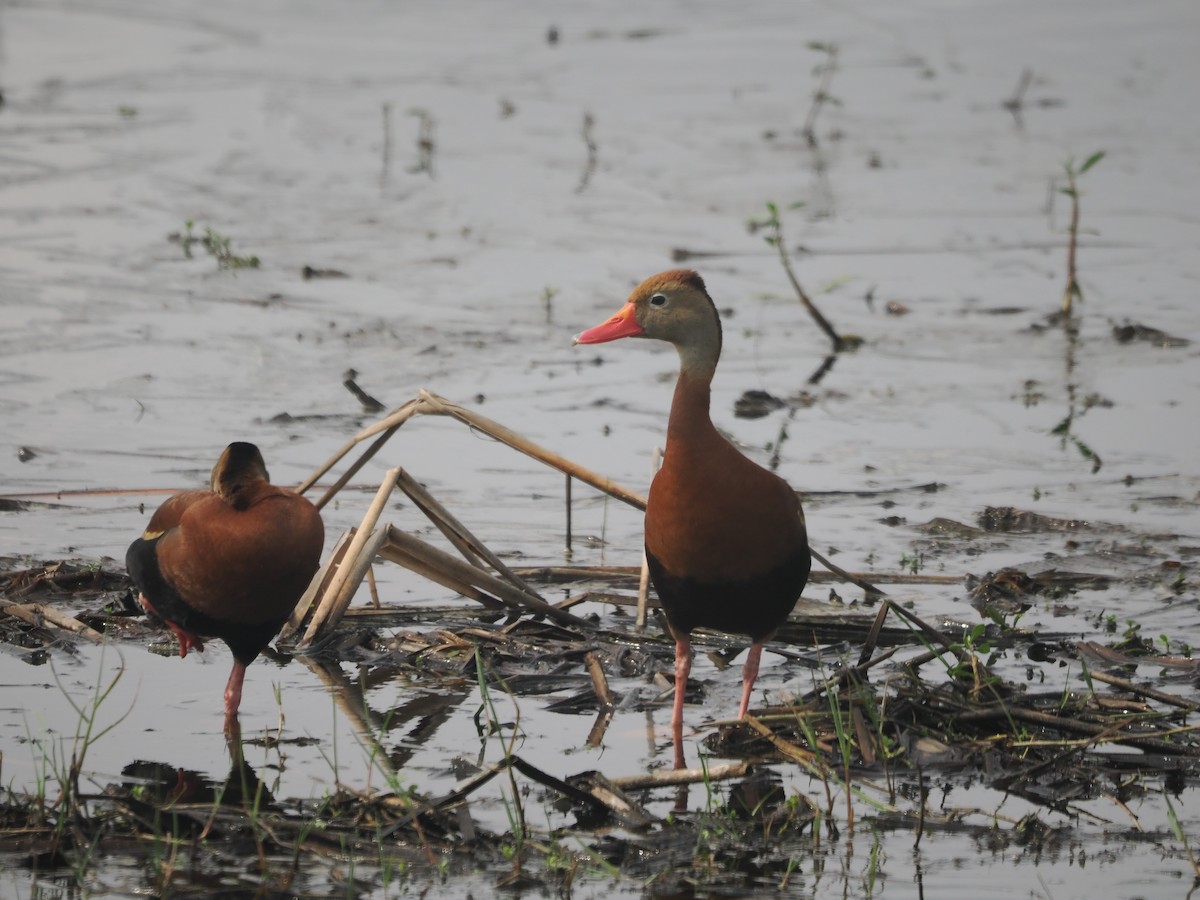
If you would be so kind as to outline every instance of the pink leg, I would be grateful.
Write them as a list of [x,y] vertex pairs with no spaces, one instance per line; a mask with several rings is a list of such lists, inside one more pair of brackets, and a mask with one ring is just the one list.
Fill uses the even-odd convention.
[[753,687],[757,676],[763,647],[761,641],[756,641],[752,643],[744,665],[743,676],[743,692],[738,717],[740,719],[745,718],[748,710]]
[[673,766],[677,769],[686,768],[682,742],[683,710],[687,681],[691,665],[691,650],[689,637],[683,636],[676,639],[675,662],[675,688],[672,718],[672,729],[675,761]]
[[224,694],[225,712],[225,729],[228,734],[238,727],[238,711],[241,699],[246,667],[243,663],[235,660]]

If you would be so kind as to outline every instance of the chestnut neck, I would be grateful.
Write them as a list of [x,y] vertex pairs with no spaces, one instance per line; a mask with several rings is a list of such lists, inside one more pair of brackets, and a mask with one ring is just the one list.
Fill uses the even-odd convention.
[[668,450],[681,444],[689,445],[702,435],[716,433],[710,417],[711,379],[712,373],[698,377],[683,368],[680,373],[677,381],[668,422],[667,439]]

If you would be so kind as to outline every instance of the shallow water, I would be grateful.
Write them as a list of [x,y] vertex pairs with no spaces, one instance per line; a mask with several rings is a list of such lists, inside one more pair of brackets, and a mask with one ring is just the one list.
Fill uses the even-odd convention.
[[[638,491],[644,489],[663,430],[676,359],[669,349],[634,343],[572,349],[569,336],[615,311],[632,285],[687,248],[727,318],[713,416],[752,456],[765,461],[787,425],[778,470],[804,493],[813,545],[850,571],[898,572],[902,555],[926,551],[926,572],[981,575],[1006,565],[1104,571],[1125,581],[1028,612],[1021,626],[1095,638],[1103,610],[1141,622],[1145,633],[1196,643],[1197,587],[1171,592],[1155,574],[1164,560],[1194,561],[1199,543],[1200,219],[1194,170],[1200,127],[1187,111],[1200,73],[1195,4],[755,4],[524,4],[519,14],[477,1],[418,9],[366,2],[343,6],[216,2],[67,6],[37,3],[0,8],[0,314],[0,482],[6,495],[38,494],[51,505],[0,515],[0,550],[37,559],[120,557],[160,496],[137,491],[197,486],[230,439],[258,442],[277,483],[297,483],[370,418],[340,383],[351,366],[366,391],[394,406],[426,386]],[[230,658],[221,644],[185,661],[121,644],[62,648],[41,668],[0,652],[2,781],[17,790],[37,784],[41,754],[75,734],[78,705],[124,669],[98,720],[119,724],[88,751],[87,778],[102,787],[136,757],[224,777],[219,702]],[[1160,841],[1126,842],[1130,819],[1103,799],[1083,804],[1096,819],[1041,811],[1071,833],[1056,859],[990,853],[967,833],[929,834],[914,857],[909,834],[881,831],[890,894],[1001,896],[1018,889],[1062,896],[1177,894],[1191,871],[1167,831],[1160,795],[1136,812]],[[562,478],[449,421],[410,423],[325,515],[330,539],[359,519],[386,467],[404,465],[500,554],[535,565],[563,560]],[[318,797],[336,783],[370,784],[369,750],[325,684],[306,665],[257,662],[248,676],[242,728],[316,740],[249,756],[280,797]],[[593,768],[620,775],[666,764],[666,712],[617,714],[601,749],[583,748],[591,717],[545,713],[541,697],[519,697],[524,754],[558,776]],[[471,721],[481,700],[468,677],[436,731],[390,732],[404,781],[434,795],[454,785],[449,757],[499,758]],[[1067,199],[1051,189],[1065,162],[1099,150],[1107,157],[1082,178],[1081,329],[1070,372],[1062,330],[1030,330],[1058,307],[1064,282]],[[638,513],[576,487],[572,563],[636,564],[641,540]],[[778,203],[800,278],[838,328],[866,340],[810,387],[828,343],[797,306],[772,250],[745,225]],[[1004,534],[977,541],[936,541],[915,527],[939,516],[971,524],[986,506],[1013,506],[1098,524],[1090,535]],[[737,678],[700,656],[693,675],[707,685],[707,707],[687,710],[698,738],[735,707]],[[259,255],[261,268],[225,271],[198,245],[189,258],[167,237],[190,221],[231,238],[234,253]],[[894,588],[926,618],[978,621],[959,585]],[[813,151],[800,134],[822,58],[809,41],[836,43],[839,62]],[[793,881],[792,896],[840,896],[870,850],[859,844],[829,850],[837,876]],[[753,421],[733,417],[733,402],[747,389],[813,394],[814,404]],[[377,567],[383,602],[437,606],[453,597],[408,573]],[[368,702],[384,711],[446,690],[440,681],[373,686]],[[1101,470],[1051,432],[1070,411],[1068,385],[1098,403],[1076,417],[1072,432],[1102,458]],[[1176,348],[1114,341],[1111,328],[1129,320],[1193,341]],[[769,698],[806,683],[810,676],[768,653],[761,683]],[[434,120],[432,173],[417,170],[418,109]],[[996,810],[1001,795],[955,784],[951,804]],[[1004,106],[1026,68],[1033,73],[1019,121]],[[587,881],[576,892],[641,894],[641,884]],[[1194,786],[1175,801],[1186,826],[1200,833]],[[473,811],[498,830],[505,820],[497,792]],[[101,882],[122,891],[138,881],[114,860]],[[592,115],[598,165],[588,174],[583,117]],[[428,530],[411,508],[388,511],[398,527]],[[35,888],[10,871],[2,892],[27,897]],[[790,791],[812,791],[808,778],[780,766]],[[305,280],[302,267],[339,269],[349,277]]]

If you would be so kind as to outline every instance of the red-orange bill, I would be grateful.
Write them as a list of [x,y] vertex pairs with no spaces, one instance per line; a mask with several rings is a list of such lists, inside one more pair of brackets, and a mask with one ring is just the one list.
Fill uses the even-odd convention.
[[586,330],[575,336],[573,344],[588,344],[606,342],[625,337],[643,335],[643,330],[636,320],[634,307],[631,303],[626,305],[618,313],[602,324]]

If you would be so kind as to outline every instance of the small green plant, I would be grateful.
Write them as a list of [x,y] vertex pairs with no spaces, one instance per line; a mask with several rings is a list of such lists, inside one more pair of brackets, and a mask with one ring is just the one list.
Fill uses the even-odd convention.
[[231,245],[231,239],[219,233],[210,226],[205,226],[202,237],[195,235],[195,221],[188,219],[185,224],[183,233],[174,234],[170,237],[181,245],[186,258],[193,258],[192,246],[198,244],[203,247],[209,254],[215,258],[220,269],[258,268],[262,263],[257,255],[243,256],[234,254]]
[[978,655],[987,655],[991,653],[991,645],[985,640],[986,628],[985,623],[979,623],[965,633],[961,642],[957,642],[951,645],[952,650],[958,652],[958,662],[948,668],[948,674],[956,678],[973,678],[976,671],[975,660]]
[[907,569],[911,575],[917,575],[924,568],[925,562],[925,557],[923,551],[918,551],[911,555],[906,552],[902,552],[899,563],[901,569]]
[[1020,609],[1007,613],[998,609],[994,606],[989,604],[985,607],[984,612],[992,622],[998,626],[1004,633],[1008,633],[1014,630],[1020,620],[1028,610],[1026,609]]
[[545,287],[542,293],[541,299],[545,314],[545,318],[546,324],[552,324],[553,312],[553,301],[560,291],[557,288]]
[[1073,156],[1064,165],[1067,187],[1060,188],[1060,192],[1071,199],[1071,214],[1068,238],[1067,282],[1062,301],[1062,315],[1068,319],[1072,316],[1074,300],[1083,301],[1083,294],[1078,282],[1077,261],[1077,253],[1080,213],[1078,180],[1105,157],[1105,151],[1098,151],[1089,156],[1081,165],[1076,166]]
[[1191,847],[1168,794],[1164,791],[1163,796],[1167,807],[1168,819],[1173,833],[1176,838],[1183,846],[1194,872],[1194,884],[1200,884],[1200,865]]
[[883,859],[883,853],[878,829],[872,827],[873,841],[866,872],[863,878],[864,896],[868,898],[873,897]]
[[1052,435],[1059,437],[1060,448],[1065,450],[1068,445],[1074,446],[1082,458],[1091,464],[1092,475],[1099,471],[1103,464],[1101,457],[1086,443],[1073,433],[1072,428],[1076,415],[1073,406],[1065,418],[1057,424],[1051,432]]

